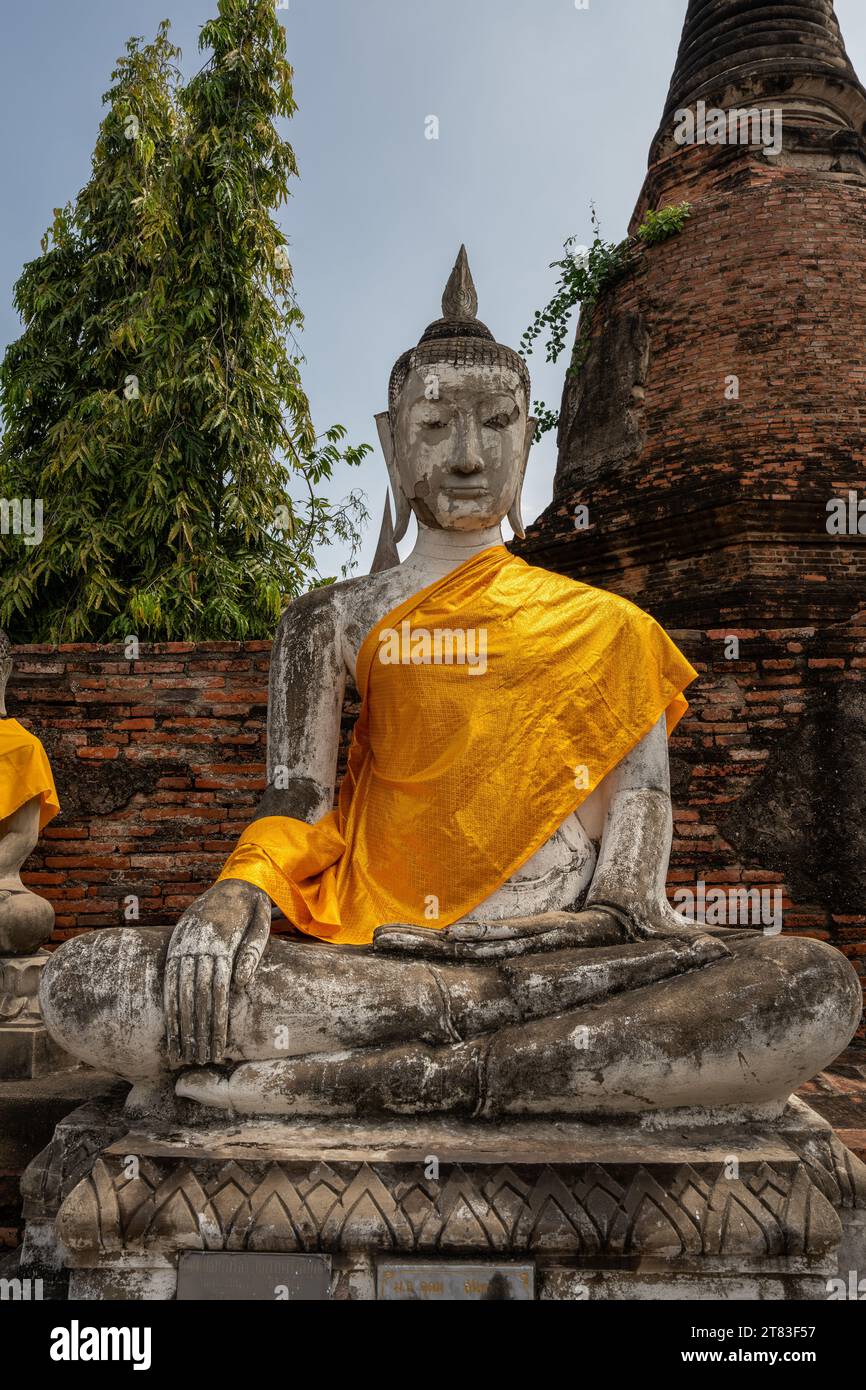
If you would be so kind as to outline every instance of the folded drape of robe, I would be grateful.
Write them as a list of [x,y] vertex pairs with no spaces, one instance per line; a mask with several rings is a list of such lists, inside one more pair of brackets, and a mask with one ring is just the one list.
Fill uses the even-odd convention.
[[41,741],[14,719],[0,719],[0,821],[5,819],[34,797],[40,797],[40,830],[61,811],[50,764]]
[[358,654],[356,683],[362,699],[337,808],[312,825],[285,816],[256,820],[245,830],[219,878],[245,880],[263,889],[299,930],[329,942],[366,945],[379,925],[396,923],[445,928],[476,908],[534,854],[665,713],[669,734],[689,707],[682,693],[697,674],[657,622],[625,599],[528,564],[499,545],[478,554],[386,615],[367,635]]

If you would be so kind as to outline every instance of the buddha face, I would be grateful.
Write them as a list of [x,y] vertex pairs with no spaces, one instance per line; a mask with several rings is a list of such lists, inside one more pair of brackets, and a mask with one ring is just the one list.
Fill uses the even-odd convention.
[[528,416],[525,390],[515,370],[493,366],[437,364],[410,371],[402,390],[394,419],[386,418],[391,440],[383,439],[393,476],[420,522],[433,528],[470,531],[496,526],[512,508],[520,491],[534,427]]

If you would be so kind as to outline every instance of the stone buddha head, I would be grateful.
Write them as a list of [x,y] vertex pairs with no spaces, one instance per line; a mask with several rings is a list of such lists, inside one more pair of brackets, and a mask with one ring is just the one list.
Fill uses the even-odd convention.
[[420,525],[443,530],[476,531],[496,526],[506,515],[516,535],[524,536],[519,500],[536,422],[530,417],[530,380],[525,361],[513,350],[496,342],[490,330],[476,318],[478,302],[465,248],[461,249],[442,298],[442,317],[428,327],[416,347],[403,354],[393,368],[389,386],[389,409],[375,417],[397,511],[393,538],[398,542],[405,534],[413,511]]
[[7,683],[13,667],[12,650],[12,645],[7,635],[0,629],[0,718],[6,718],[5,695]]

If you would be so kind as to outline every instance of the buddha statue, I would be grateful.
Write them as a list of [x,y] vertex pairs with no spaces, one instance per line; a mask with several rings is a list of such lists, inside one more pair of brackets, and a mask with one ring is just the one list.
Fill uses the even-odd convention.
[[[520,496],[534,431],[526,363],[482,325],[464,248],[444,291],[442,315],[392,369],[387,409],[376,418],[395,505],[394,540],[401,540],[414,513],[418,537],[408,559],[306,594],[289,605],[276,634],[270,674],[267,789],[220,876],[168,931],[128,927],[80,934],[52,955],[40,987],[43,1015],[55,1039],[81,1060],[131,1080],[130,1115],[372,1115],[773,1116],[781,1113],[791,1092],[836,1057],[853,1035],[862,1003],[857,977],[843,955],[819,941],[690,923],[667,904],[665,885],[672,834],[667,738],[688,707],[683,692],[696,674],[654,619],[624,599],[530,565],[502,545],[503,519],[521,536]],[[342,706],[349,681],[363,701],[336,807],[334,798]]]
[[0,955],[22,956],[36,952],[50,936],[54,922],[54,912],[50,903],[29,890],[21,881],[20,869],[35,847],[42,829],[60,810],[50,766],[41,742],[15,720],[7,717],[5,698],[6,688],[13,666],[11,643],[5,633],[0,632]]
[[50,903],[27,888],[20,878],[21,868],[35,847],[42,829],[60,810],[50,765],[40,740],[7,714],[5,700],[7,682],[14,666],[10,639],[0,630],[0,1079],[13,1080],[29,1078],[69,1062],[46,1035],[39,1012],[38,983],[49,954],[40,949],[50,936],[54,925],[54,911]]

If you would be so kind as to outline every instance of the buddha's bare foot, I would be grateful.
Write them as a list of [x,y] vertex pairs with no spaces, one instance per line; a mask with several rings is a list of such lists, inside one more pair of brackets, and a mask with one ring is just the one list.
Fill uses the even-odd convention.
[[213,1067],[200,1067],[185,1071],[177,1080],[174,1087],[175,1093],[179,1098],[193,1101],[210,1108],[223,1110],[231,1108],[229,1093],[229,1080],[225,1073]]

